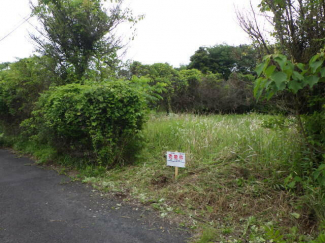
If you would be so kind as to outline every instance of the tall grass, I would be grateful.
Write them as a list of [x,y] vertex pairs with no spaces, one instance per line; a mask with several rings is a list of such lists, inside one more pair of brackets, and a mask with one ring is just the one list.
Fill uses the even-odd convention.
[[233,160],[245,163],[254,162],[254,166],[266,168],[274,167],[292,162],[299,151],[299,137],[294,126],[284,130],[278,129],[267,129],[261,126],[263,120],[269,117],[257,114],[241,115],[222,115],[200,116],[186,114],[166,116],[160,114],[152,115],[150,121],[145,129],[144,134],[148,142],[148,149],[155,162],[166,163],[162,155],[167,151],[181,151],[186,153],[187,158],[187,168],[194,168],[205,164],[218,163],[228,160]]
[[[190,114],[172,114],[168,116],[154,113],[150,118],[143,132],[147,145],[140,156],[136,165],[108,171],[105,178],[89,178],[85,181],[91,181],[101,188],[120,194],[129,193],[134,197],[160,211],[162,216],[166,216],[172,211],[180,215],[187,215],[186,224],[196,227],[201,223],[217,229],[214,233],[207,235],[230,234],[248,240],[251,234],[263,235],[262,225],[274,223],[283,227],[285,231],[299,223],[291,214],[295,215],[294,198],[285,189],[284,180],[289,174],[291,166],[300,156],[300,137],[293,122],[286,120],[285,126],[269,129],[262,125],[272,116],[255,114],[239,115],[215,115],[201,116]],[[186,169],[180,169],[180,174],[177,181],[173,180],[174,172],[173,168],[167,167],[165,155],[167,151],[177,151],[186,153]],[[255,227],[256,234],[252,231],[250,227]],[[252,218],[255,223],[251,225]]]

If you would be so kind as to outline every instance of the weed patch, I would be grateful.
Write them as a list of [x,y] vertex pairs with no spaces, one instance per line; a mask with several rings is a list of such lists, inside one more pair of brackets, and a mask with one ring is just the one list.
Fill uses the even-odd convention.
[[[302,216],[305,208],[297,206],[298,197],[287,190],[284,181],[289,174],[290,164],[299,159],[299,150],[300,138],[293,123],[280,129],[265,126],[265,120],[273,120],[268,116],[254,114],[244,115],[208,116],[180,115],[172,114],[168,116],[157,114],[153,114],[143,133],[147,143],[146,148],[142,152],[136,165],[107,171],[106,176],[96,181],[96,185],[109,191],[120,192],[125,192],[145,205],[149,205],[160,213],[161,217],[171,217],[180,225],[185,225],[202,234],[199,242],[211,242],[215,241],[226,242],[268,242],[267,233],[266,226],[271,227],[285,240],[300,238],[308,241],[316,228],[304,227]],[[181,151],[186,153],[186,168],[180,170],[180,174],[177,182],[173,178],[174,168],[166,167],[165,151]],[[292,227],[296,227],[296,234],[292,233]]]
[[[115,167],[108,170],[101,166],[87,166],[78,159],[67,156],[59,156],[55,158],[61,165],[79,170],[78,177],[85,183],[90,183],[97,189],[114,195],[122,200],[140,203],[157,211],[162,218],[167,218],[182,227],[191,228],[196,235],[193,241],[202,242],[312,242],[313,238],[321,239],[319,220],[323,217],[324,199],[321,190],[315,189],[315,193],[308,195],[296,194],[289,185],[295,179],[290,177],[292,165],[301,159],[300,143],[301,139],[293,123],[278,128],[264,125],[266,120],[273,120],[268,116],[255,114],[241,115],[216,115],[210,116],[152,114],[142,133],[146,145],[132,165]],[[180,151],[186,153],[186,168],[180,168],[178,180],[174,180],[174,168],[166,166],[165,151]],[[52,158],[56,153],[44,147],[43,159]],[[32,146],[21,146],[17,148],[36,154],[37,149]]]

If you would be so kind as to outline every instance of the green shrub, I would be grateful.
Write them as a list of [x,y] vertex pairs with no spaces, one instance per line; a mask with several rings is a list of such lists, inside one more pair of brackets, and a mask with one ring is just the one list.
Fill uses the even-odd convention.
[[48,60],[44,57],[33,57],[22,59],[14,63],[10,64],[8,68],[0,71],[0,123],[2,126],[4,133],[17,135],[19,132],[19,124],[25,119],[29,118],[33,109],[35,101],[39,98],[39,94],[48,88],[55,78],[53,77],[52,73],[45,68],[45,65],[49,64]]
[[130,86],[129,82],[104,82],[99,84],[91,83],[83,85],[79,84],[71,84],[54,88],[42,95],[36,105],[36,108],[31,119],[26,120],[21,124],[25,129],[25,134],[37,140],[41,143],[47,142],[56,148],[59,152],[68,153],[81,157],[86,156],[100,164],[109,165],[127,162],[133,159],[137,152],[141,143],[139,139],[139,133],[145,121],[145,102],[142,94]]

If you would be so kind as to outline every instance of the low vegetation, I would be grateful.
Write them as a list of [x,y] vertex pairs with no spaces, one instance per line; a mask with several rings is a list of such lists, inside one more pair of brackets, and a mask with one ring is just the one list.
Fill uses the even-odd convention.
[[[198,234],[196,240],[200,242],[247,242],[301,242],[310,242],[322,230],[325,214],[321,190],[315,188],[305,189],[313,185],[303,180],[295,181],[291,173],[294,168],[308,168],[308,161],[301,150],[302,139],[297,131],[295,118],[285,119],[280,116],[259,115],[254,113],[245,115],[219,115],[199,116],[187,114],[172,114],[152,113],[148,122],[141,134],[145,141],[144,149],[138,154],[136,164],[116,167],[108,171],[102,166],[87,165],[79,159],[68,156],[59,156],[54,149],[34,147],[31,142],[15,143],[16,148],[35,155],[48,155],[40,161],[58,160],[65,167],[64,172],[74,169],[79,169],[79,178],[85,183],[89,183],[99,190],[111,193],[126,201],[137,201],[158,211],[161,217],[170,219],[180,227],[185,226],[192,229]],[[186,169],[180,169],[179,177],[174,180],[174,168],[166,166],[165,151],[180,151],[186,153]],[[305,164],[296,165],[296,161],[305,161]]]
[[[167,116],[159,114],[153,114],[143,134],[148,143],[140,158],[138,164],[133,166],[116,168],[105,173],[100,177],[87,176],[83,181],[91,183],[102,190],[112,192],[119,196],[124,195],[127,201],[134,197],[144,204],[158,210],[162,217],[178,215],[177,223],[181,226],[186,226],[203,232],[200,242],[272,242],[277,242],[281,238],[286,242],[310,242],[314,235],[322,225],[316,222],[324,221],[325,206],[321,198],[315,200],[311,195],[301,195],[299,190],[293,190],[290,175],[293,166],[302,154],[300,145],[301,140],[294,122],[294,117],[278,126],[271,119],[280,120],[282,118],[263,115],[252,114],[245,115],[216,115],[206,116],[184,115],[175,115]],[[180,174],[175,182],[174,177],[174,169],[166,166],[165,151],[181,151],[186,153],[186,169],[180,169]],[[270,129],[270,122],[274,125]]]

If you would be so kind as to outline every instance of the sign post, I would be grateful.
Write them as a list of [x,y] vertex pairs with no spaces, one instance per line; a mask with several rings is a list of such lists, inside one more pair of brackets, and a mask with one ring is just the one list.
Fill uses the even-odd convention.
[[178,167],[185,168],[185,153],[175,152],[167,152],[167,166],[171,166],[175,167],[175,180],[177,179],[178,175]]

